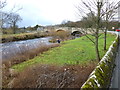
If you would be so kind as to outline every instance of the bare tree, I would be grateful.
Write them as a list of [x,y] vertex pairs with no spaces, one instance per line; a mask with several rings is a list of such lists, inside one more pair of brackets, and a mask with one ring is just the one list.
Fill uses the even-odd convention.
[[10,13],[8,18],[7,19],[8,22],[6,23],[10,24],[11,28],[12,26],[13,31],[14,35],[16,31],[16,26],[18,22],[22,20],[22,19],[19,14],[15,13]]
[[5,25],[5,23],[6,25],[8,21],[7,17],[8,19],[9,15],[7,12],[2,12],[1,10],[0,14],[1,12],[1,25],[0,25],[2,29]]
[[2,16],[2,11],[1,10],[7,5],[6,1],[0,1],[0,29],[2,27],[3,23],[2,24],[3,18],[2,19],[3,14]]
[[[92,0],[94,1],[89,0],[88,2],[82,1],[82,2],[84,6],[80,5],[77,7],[77,8],[79,12],[79,14],[78,12],[79,16],[85,17],[89,15],[87,14],[90,13],[90,16],[89,16],[91,20],[92,28],[91,26],[89,32],[92,32],[92,36],[94,36],[94,39],[86,35],[87,38],[94,43],[95,47],[96,54],[96,58],[99,62],[100,61],[99,48],[98,46],[99,42],[98,44],[99,36],[99,31],[101,27],[102,9],[104,6],[104,1],[102,0],[94,0],[96,1]],[[85,29],[86,28],[82,29],[85,30]],[[82,14],[83,12],[83,16]],[[85,12],[86,11],[88,12]]]
[[111,2],[107,0],[105,0],[105,8],[102,9],[103,13],[102,14],[104,15],[102,19],[103,19],[105,23],[105,27],[104,30],[105,28],[104,33],[104,50],[106,50],[106,45],[107,39],[106,41],[107,35],[107,31],[109,27],[109,23],[111,19],[112,20],[113,17],[117,14],[117,10],[119,6],[118,7],[118,2],[114,1]]
[[[2,27],[6,24],[7,25],[12,25],[14,27],[15,27],[16,21],[17,22],[21,20],[22,20],[20,16],[17,14],[15,13],[22,9],[23,8],[16,8],[15,4],[12,9],[8,11],[7,12],[2,9],[7,6],[7,4],[6,0],[2,0],[1,2],[0,0],[0,28],[4,28]],[[14,24],[15,25],[13,25],[9,22],[12,22],[15,21]],[[13,32],[14,30],[15,32],[15,28],[12,28],[14,29]],[[15,16],[15,17],[14,18],[14,16]]]
[[0,1],[0,9],[4,8],[6,5],[7,4],[6,1]]

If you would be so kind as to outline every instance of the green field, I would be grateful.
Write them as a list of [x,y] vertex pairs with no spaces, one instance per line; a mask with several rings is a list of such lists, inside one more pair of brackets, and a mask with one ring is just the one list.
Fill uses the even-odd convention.
[[[66,41],[60,44],[62,45],[59,47],[54,48],[48,51],[43,53],[44,54],[41,54],[33,59],[29,60],[17,65],[14,65],[12,68],[17,70],[20,71],[27,67],[28,66],[39,63],[42,64],[53,64],[58,65],[79,64],[83,64],[90,61],[96,61],[96,57],[94,45],[89,39],[84,36],[83,37],[72,40]],[[101,35],[99,39],[99,48],[101,59],[103,56],[103,55],[107,52],[103,50],[103,35]],[[108,34],[107,37],[107,50],[109,47],[115,39],[116,36],[114,35]]]

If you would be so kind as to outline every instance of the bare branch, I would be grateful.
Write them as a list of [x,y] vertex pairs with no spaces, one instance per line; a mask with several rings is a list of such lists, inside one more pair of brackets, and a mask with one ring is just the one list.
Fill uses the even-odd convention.
[[92,40],[89,36],[85,35],[94,45],[95,43],[96,42]]
[[7,4],[6,1],[0,1],[0,9],[4,8]]
[[100,33],[98,37],[99,37],[104,33]]

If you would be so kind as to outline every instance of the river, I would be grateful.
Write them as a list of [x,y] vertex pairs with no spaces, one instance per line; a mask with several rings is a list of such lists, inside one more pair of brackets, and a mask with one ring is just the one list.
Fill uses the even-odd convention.
[[52,44],[48,41],[52,38],[50,37],[44,37],[46,38],[41,38],[26,40],[19,41],[4,43],[0,44],[0,48],[1,46],[0,50],[0,54],[2,58],[3,62],[5,60],[9,60],[17,55],[26,51],[27,49],[27,51],[35,49],[37,49],[38,46],[48,45]]

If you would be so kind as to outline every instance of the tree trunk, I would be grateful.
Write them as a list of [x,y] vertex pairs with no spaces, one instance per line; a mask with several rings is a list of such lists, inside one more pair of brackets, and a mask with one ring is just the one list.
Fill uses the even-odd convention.
[[107,40],[107,38],[106,40],[107,36],[108,24],[109,23],[108,20],[108,14],[106,17],[106,28],[104,32],[104,50],[106,50],[106,46]]
[[97,60],[100,61],[100,56],[99,52],[98,39],[98,34],[95,38],[96,40],[95,41],[95,45],[96,57]]
[[100,16],[102,4],[101,2],[97,2],[98,4],[97,8],[98,8],[97,21],[97,25],[95,35],[95,45],[96,57],[97,60],[100,61],[99,49],[98,46],[99,48],[98,44],[99,34],[100,22],[100,18],[101,20]]
[[106,45],[107,39],[106,41],[107,35],[106,37],[107,33],[107,28],[104,33],[104,50],[106,50]]
[[[104,50],[106,50],[106,45],[107,39],[106,41],[107,36],[105,35],[107,35],[108,25],[108,17],[109,19],[108,15],[110,14],[106,14],[106,22],[105,26],[106,26],[104,33]],[[106,11],[107,13],[108,4],[108,0],[107,0],[107,4]]]
[[13,34],[17,33],[15,31],[15,26],[16,26],[15,22],[13,22]]

